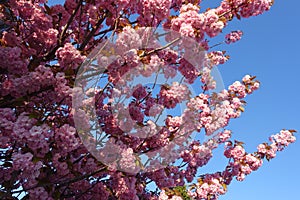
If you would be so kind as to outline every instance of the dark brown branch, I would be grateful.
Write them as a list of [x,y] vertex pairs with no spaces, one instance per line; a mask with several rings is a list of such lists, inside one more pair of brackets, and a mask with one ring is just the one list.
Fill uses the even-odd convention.
[[98,20],[97,25],[96,23],[95,27],[93,27],[91,31],[88,35],[87,37],[83,42],[78,49],[80,51],[82,51],[88,43],[93,36],[94,36],[96,31],[97,31],[100,26],[104,21],[106,18],[106,13],[102,16],[104,17],[100,20]]
[[70,180],[65,180],[60,182],[56,184],[57,186],[55,187],[61,187],[66,186],[72,183],[75,183],[76,182],[92,176],[105,170],[108,167],[103,167],[105,168],[102,168],[93,172],[92,173],[83,175]]
[[59,38],[59,46],[62,45],[62,44],[64,41],[66,37],[65,36],[67,30],[73,21],[74,18],[82,4],[83,0],[80,0],[77,5],[75,9],[73,10],[72,14],[67,23],[64,27]]

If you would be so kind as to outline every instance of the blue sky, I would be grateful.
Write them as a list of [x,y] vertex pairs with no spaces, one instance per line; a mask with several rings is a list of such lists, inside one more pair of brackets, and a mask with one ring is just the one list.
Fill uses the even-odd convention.
[[[246,99],[247,103],[246,109],[241,118],[232,121],[230,128],[234,133],[234,138],[246,142],[246,150],[252,152],[256,150],[256,146],[261,143],[266,141],[270,135],[276,133],[283,128],[300,130],[300,109],[298,104],[300,101],[300,92],[298,79],[300,72],[300,41],[299,37],[300,33],[299,9],[300,5],[300,1],[293,0],[287,1],[276,1],[271,10],[262,15],[248,19],[236,20],[231,23],[223,32],[227,33],[231,30],[244,30],[244,35],[241,41],[232,45],[225,45],[217,47],[216,50],[226,50],[230,54],[231,58],[227,63],[219,68],[221,74],[225,85],[227,86],[247,74],[256,75],[261,82],[261,88]],[[300,164],[300,146],[298,140],[283,152],[279,152],[277,157],[273,160],[269,162],[265,161],[263,166],[256,172],[247,177],[245,181],[241,182],[234,181],[229,187],[228,193],[219,200],[271,200],[294,199],[300,189],[300,174],[298,171]],[[219,159],[222,153],[221,149],[215,152],[217,159],[213,159],[209,165],[199,171],[222,170],[226,163],[226,159]],[[220,0],[203,0],[203,7],[216,6]],[[57,0],[53,2],[63,2]]]

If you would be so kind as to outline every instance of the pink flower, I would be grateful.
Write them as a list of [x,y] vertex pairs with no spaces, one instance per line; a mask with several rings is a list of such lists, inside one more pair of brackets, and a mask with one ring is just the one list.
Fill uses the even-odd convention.
[[121,158],[119,162],[119,163],[120,170],[124,171],[128,173],[136,174],[140,169],[140,168],[136,163],[137,158],[134,156],[133,151],[131,148],[126,148],[128,149],[122,149]]
[[194,66],[185,59],[180,59],[179,64],[180,62],[180,65],[178,69],[178,70],[185,78],[187,83],[188,83],[192,84],[198,77],[200,73],[199,70],[197,70],[195,66]]
[[152,27],[158,24],[161,20],[165,18],[169,15],[171,3],[171,0],[141,0],[138,6],[139,9],[137,11],[140,15],[138,18],[139,23],[144,26],[150,26]]
[[172,108],[176,107],[177,104],[182,102],[183,101],[188,99],[189,95],[189,90],[185,84],[180,84],[177,82],[173,82],[171,86],[162,86],[159,95],[159,102],[167,108]]
[[234,43],[241,39],[241,37],[243,34],[243,32],[239,30],[237,31],[233,31],[225,36],[225,43],[227,44]]
[[219,137],[218,135],[220,142],[224,142],[223,143],[227,141],[231,136],[231,131],[229,130],[224,130],[223,132],[219,133]]
[[234,158],[236,160],[242,159],[244,157],[245,153],[246,153],[244,148],[242,146],[238,145],[234,146],[236,147],[231,147],[226,150],[225,149],[224,155],[228,158]]
[[183,199],[179,196],[173,195],[172,196],[170,199],[169,197],[166,193],[165,190],[163,190],[160,192],[160,196],[159,194],[158,200],[181,200]]
[[123,30],[118,36],[117,40],[116,41],[116,50],[118,54],[118,55],[122,55],[128,51],[132,50],[133,49],[137,49],[141,47],[142,43],[141,43],[142,41],[138,32],[131,27],[130,26],[126,26]]
[[139,100],[144,98],[145,96],[146,98],[147,93],[146,89],[140,84],[136,85],[133,89],[133,91],[132,96],[137,99]]
[[296,139],[292,132],[287,130],[281,130],[280,133],[277,134],[272,136],[270,139],[273,143],[273,144],[277,146],[279,150],[281,150],[285,147],[289,145],[291,143],[295,142]]
[[244,85],[238,81],[236,81],[231,85],[230,85],[228,90],[230,91],[228,92],[234,92],[237,96],[238,98],[242,98],[246,97],[247,93],[246,94],[246,89],[245,85]]
[[143,122],[144,118],[144,115],[141,109],[141,104],[138,104],[134,102],[133,102],[129,104],[129,112],[132,119],[138,122]]
[[255,171],[256,170],[262,165],[263,161],[260,159],[256,157],[251,154],[247,154],[245,157],[245,159],[246,163],[250,166],[251,170]]
[[210,52],[208,55],[208,56],[210,59],[211,63],[213,66],[221,64],[223,64],[227,61],[228,61],[229,58],[226,54],[225,56],[225,52],[221,51],[212,51],[214,52]]
[[244,84],[250,84],[251,82],[251,76],[249,75],[245,75],[242,80]]
[[58,59],[58,61],[61,67],[65,69],[77,69],[84,60],[85,58],[85,56],[81,56],[80,52],[70,43],[67,43],[63,46],[65,47],[61,47],[56,51],[56,55]]

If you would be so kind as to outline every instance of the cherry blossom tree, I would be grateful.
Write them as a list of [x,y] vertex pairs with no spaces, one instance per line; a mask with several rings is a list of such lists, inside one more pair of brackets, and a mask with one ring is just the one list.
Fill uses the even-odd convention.
[[[282,130],[270,137],[268,142],[259,144],[256,151],[250,153],[245,151],[243,142],[232,139],[232,132],[226,128],[231,119],[239,118],[246,106],[245,98],[259,88],[260,83],[255,76],[247,75],[222,90],[216,90],[218,83],[212,71],[230,58],[223,50],[214,50],[216,45],[211,44],[210,39],[215,37],[222,38],[224,46],[241,40],[242,30],[226,30],[227,26],[232,20],[253,17],[268,11],[273,4],[273,0],[223,0],[218,7],[205,10],[201,9],[201,0],[68,0],[56,5],[45,0],[1,0],[0,5],[0,142],[0,199],[7,199],[162,199],[186,199],[213,200],[226,193],[228,185],[234,180],[243,181],[247,175],[260,168],[264,160],[274,159],[276,153],[295,141],[294,130]],[[208,163],[217,147],[223,147],[228,163],[224,170],[200,175],[197,170]]]

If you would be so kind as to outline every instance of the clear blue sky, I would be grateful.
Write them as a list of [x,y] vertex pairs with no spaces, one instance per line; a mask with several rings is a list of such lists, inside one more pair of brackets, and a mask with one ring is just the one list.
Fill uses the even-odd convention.
[[[267,141],[270,134],[276,133],[283,128],[300,130],[300,110],[299,106],[300,98],[299,79],[300,69],[300,20],[299,13],[300,1],[293,0],[287,1],[275,0],[275,4],[270,11],[262,15],[248,19],[244,19],[232,22],[224,32],[227,33],[231,29],[235,30],[240,29],[244,31],[244,35],[241,41],[233,45],[228,46],[224,45],[215,49],[226,50],[231,56],[231,60],[224,65],[220,66],[220,71],[222,75],[224,82],[227,86],[236,80],[240,79],[247,74],[256,75],[261,82],[261,88],[246,99],[248,103],[246,109],[241,118],[232,121],[230,127],[234,132],[235,138],[246,142],[246,149],[250,152],[255,151],[258,144]],[[299,141],[297,141],[282,152],[278,153],[278,157],[269,162],[265,162],[262,168],[247,177],[244,182],[240,182],[234,181],[229,187],[228,193],[219,200],[270,200],[297,199],[298,193],[300,189],[300,173],[298,172],[300,165],[300,148]],[[223,170],[226,160],[215,159],[202,171],[212,169]],[[219,0],[203,0],[203,6],[205,7],[218,5]],[[217,159],[221,152],[220,150],[216,152]],[[62,0],[48,1],[51,2],[62,2]],[[298,138],[300,141],[300,132]]]

